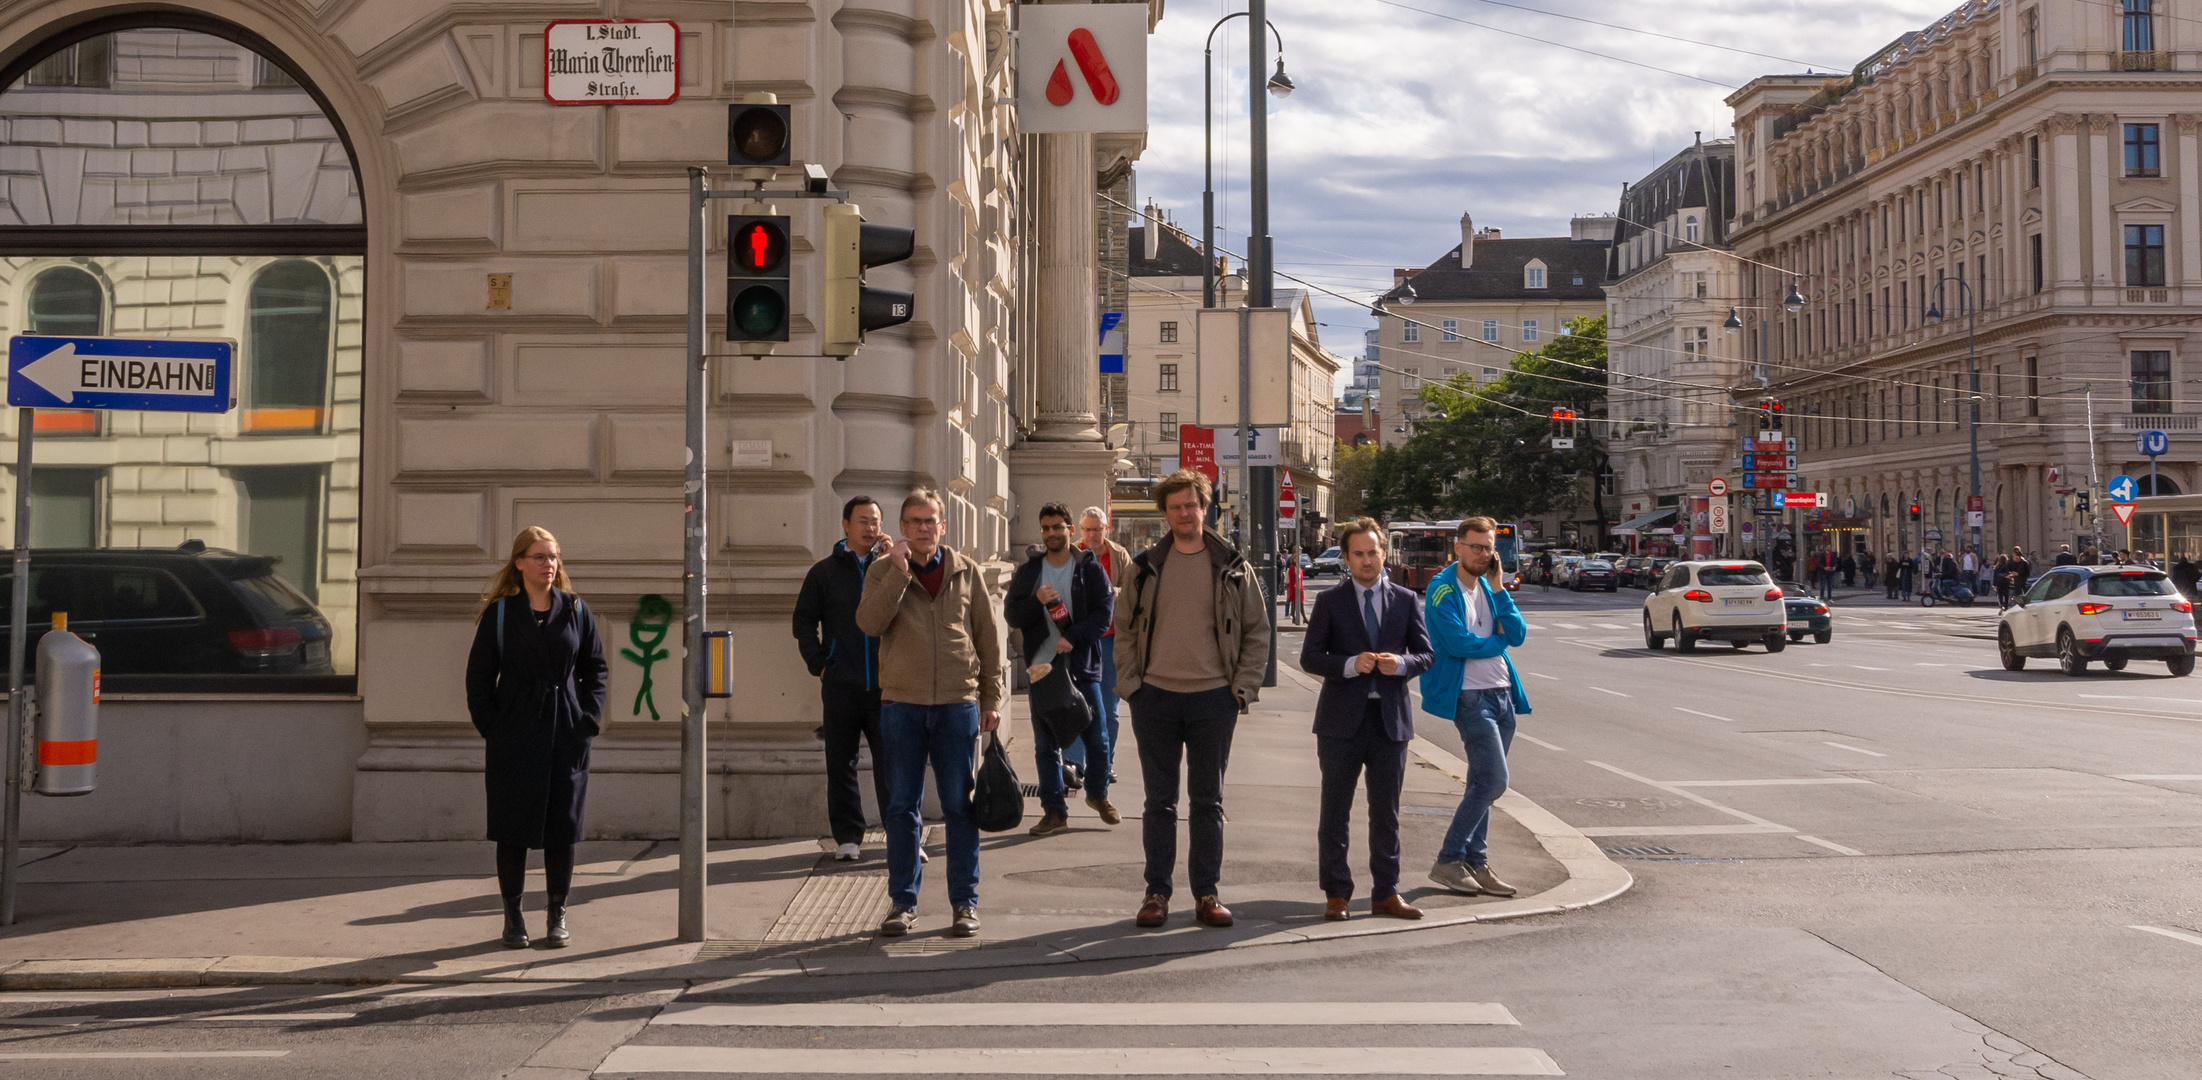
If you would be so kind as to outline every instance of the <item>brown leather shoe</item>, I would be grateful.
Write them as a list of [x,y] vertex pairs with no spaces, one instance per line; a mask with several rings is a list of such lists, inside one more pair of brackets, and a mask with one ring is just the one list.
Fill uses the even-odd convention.
[[1053,811],[1046,811],[1039,822],[1028,830],[1028,834],[1034,837],[1050,836],[1068,829],[1067,815]]
[[1348,898],[1332,896],[1327,898],[1324,918],[1328,921],[1345,921],[1349,919],[1348,906]]
[[1218,928],[1233,926],[1233,916],[1231,910],[1221,904],[1217,896],[1211,894],[1197,898],[1196,907],[1196,921],[1202,925]]
[[1420,919],[1423,914],[1421,910],[1407,903],[1398,894],[1388,896],[1372,901],[1371,910],[1373,914],[1409,920]]
[[1135,917],[1135,925],[1142,928],[1157,928],[1166,924],[1168,913],[1168,898],[1158,894],[1149,894],[1145,898]]

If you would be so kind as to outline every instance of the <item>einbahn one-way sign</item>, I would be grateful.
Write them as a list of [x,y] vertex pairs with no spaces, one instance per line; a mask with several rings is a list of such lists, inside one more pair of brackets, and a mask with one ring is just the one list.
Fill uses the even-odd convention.
[[15,336],[9,340],[7,404],[19,407],[221,413],[231,409],[234,343],[221,340],[142,339]]

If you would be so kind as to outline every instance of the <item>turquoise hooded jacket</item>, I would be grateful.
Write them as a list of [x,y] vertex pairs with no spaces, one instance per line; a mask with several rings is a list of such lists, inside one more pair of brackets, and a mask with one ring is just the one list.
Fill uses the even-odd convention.
[[1497,629],[1491,636],[1479,636],[1468,629],[1466,621],[1466,596],[1460,588],[1456,562],[1431,579],[1425,597],[1425,618],[1435,661],[1419,679],[1424,712],[1452,720],[1460,694],[1465,660],[1498,657],[1507,665],[1513,709],[1518,716],[1532,712],[1518,675],[1505,650],[1523,645],[1528,628],[1509,591],[1489,589],[1486,579],[1477,576],[1474,587],[1485,592]]

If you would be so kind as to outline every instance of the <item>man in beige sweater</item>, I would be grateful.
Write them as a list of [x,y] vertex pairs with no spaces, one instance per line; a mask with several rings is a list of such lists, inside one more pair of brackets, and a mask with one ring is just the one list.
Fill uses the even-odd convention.
[[1154,496],[1170,527],[1170,536],[1133,560],[1134,572],[1117,599],[1115,617],[1117,691],[1131,706],[1146,794],[1143,816],[1147,893],[1134,922],[1144,928],[1166,923],[1175,862],[1180,761],[1191,803],[1188,879],[1196,899],[1196,921],[1209,926],[1230,926],[1233,916],[1216,895],[1222,858],[1222,783],[1236,717],[1257,697],[1266,665],[1269,636],[1266,601],[1250,563],[1204,524],[1212,489],[1204,474],[1185,468],[1156,486]]
[[[945,528],[942,499],[928,488],[907,495],[900,510],[901,538],[869,567],[855,619],[862,632],[880,638],[881,739],[885,752],[890,804],[882,812],[888,850],[888,888],[892,909],[881,927],[881,936],[901,936],[914,926],[920,883],[920,810],[928,764],[940,778],[970,778],[977,735],[997,730],[1003,687],[1000,637],[993,613],[994,602],[974,560],[939,543]],[[977,933],[978,831],[970,813],[968,784],[953,782],[936,785],[946,833],[948,889],[953,912],[950,935],[967,938]]]

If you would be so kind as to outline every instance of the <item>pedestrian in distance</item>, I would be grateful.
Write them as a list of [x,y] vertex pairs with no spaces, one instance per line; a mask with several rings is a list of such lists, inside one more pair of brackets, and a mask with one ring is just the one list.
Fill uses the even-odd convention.
[[1175,867],[1181,760],[1190,807],[1187,870],[1197,922],[1210,927],[1230,927],[1234,917],[1217,895],[1223,852],[1223,779],[1237,717],[1255,701],[1265,673],[1270,638],[1268,604],[1250,563],[1203,523],[1213,499],[1210,481],[1196,470],[1180,469],[1155,486],[1154,497],[1170,533],[1133,560],[1135,571],[1116,601],[1115,648],[1119,693],[1131,706],[1145,789],[1142,836],[1145,855],[1146,894],[1134,920],[1139,927],[1159,927],[1166,923]]
[[1894,554],[1884,555],[1880,569],[1886,600],[1897,600],[1900,574],[1898,556]]
[[1847,588],[1856,586],[1857,561],[1854,555],[1846,553],[1841,556],[1839,563],[1842,585]]
[[2202,584],[2202,569],[2189,557],[2183,554],[2172,565],[2169,576],[2182,596],[2191,601],[2197,596],[2197,584]]
[[1409,743],[1413,740],[1413,706],[1406,682],[1431,668],[1432,654],[1420,602],[1413,592],[1388,580],[1384,572],[1385,540],[1381,525],[1366,516],[1347,524],[1337,537],[1352,579],[1319,595],[1303,640],[1300,667],[1323,680],[1313,724],[1322,779],[1317,840],[1320,882],[1326,898],[1326,920],[1345,921],[1355,886],[1348,858],[1352,801],[1366,774],[1372,913],[1411,920],[1423,914],[1398,894],[1401,853],[1398,820]]
[[881,732],[889,778],[889,802],[885,814],[890,912],[880,926],[881,937],[902,936],[915,926],[922,873],[920,812],[928,765],[932,771],[947,843],[947,888],[952,909],[951,937],[971,937],[978,932],[979,835],[969,807],[978,735],[998,729],[1003,688],[1000,635],[990,594],[975,560],[944,545],[944,503],[936,491],[920,488],[904,498],[899,513],[900,537],[868,567],[856,621],[862,631],[880,639]]
[[1900,556],[1898,562],[1898,600],[1907,602],[1912,599],[1918,572],[1918,561],[1907,549]]
[[870,496],[856,496],[844,504],[842,520],[845,535],[828,555],[810,568],[797,595],[792,630],[807,668],[820,682],[828,818],[838,861],[859,860],[865,825],[858,771],[860,745],[870,747],[875,805],[883,815],[889,800],[879,720],[878,639],[862,632],[855,620],[868,564],[885,547],[880,506]]
[[2074,565],[2078,560],[2071,550],[2070,544],[2061,545],[2058,554],[2053,557],[2053,566],[2059,566]]
[[464,680],[470,717],[485,743],[484,772],[488,838],[496,844],[496,869],[504,916],[503,945],[516,949],[531,945],[521,913],[528,849],[542,849],[547,897],[545,948],[564,948],[571,938],[566,918],[574,861],[574,845],[582,838],[591,741],[599,733],[606,697],[608,668],[593,612],[572,590],[557,540],[546,529],[530,526],[516,536],[507,561],[487,584]]
[[[1081,549],[1093,553],[1108,576],[1112,590],[1120,589],[1131,568],[1132,557],[1125,547],[1108,537],[1109,515],[1100,506],[1089,506],[1082,511],[1079,525]],[[1113,758],[1120,744],[1120,701],[1115,688],[1117,679],[1114,652],[1113,615],[1112,622],[1099,649],[1102,670],[1100,682],[1103,706],[1106,716],[1108,756],[1106,767],[1111,785],[1117,782]],[[1067,751],[1074,756],[1077,751]]]
[[1468,767],[1466,787],[1429,876],[1433,882],[1462,895],[1513,896],[1517,889],[1498,878],[1489,866],[1487,840],[1490,808],[1509,785],[1507,757],[1518,717],[1532,711],[1506,650],[1524,644],[1528,627],[1509,593],[1503,588],[1495,545],[1495,522],[1489,517],[1471,517],[1459,523],[1454,544],[1455,561],[1430,580],[1423,610],[1433,652],[1433,664],[1420,678],[1424,711],[1451,721],[1459,733]]
[[1549,592],[1551,581],[1552,559],[1550,553],[1547,551],[1539,553],[1537,561],[1539,579],[1543,586],[1544,591]]
[[[1120,813],[1108,798],[1109,780],[1105,765],[1111,755],[1102,715],[1100,651],[1113,617],[1113,590],[1096,556],[1072,545],[1070,511],[1059,503],[1047,503],[1037,514],[1045,550],[1014,571],[1006,592],[1004,612],[1009,625],[1021,632],[1033,683],[1050,678],[1059,667],[1089,707],[1093,720],[1080,736],[1085,761],[1103,763],[1084,777],[1085,802],[1108,826],[1120,823]],[[1028,832],[1037,838],[1068,830],[1067,786],[1062,748],[1034,708],[1032,729],[1043,816]]]

